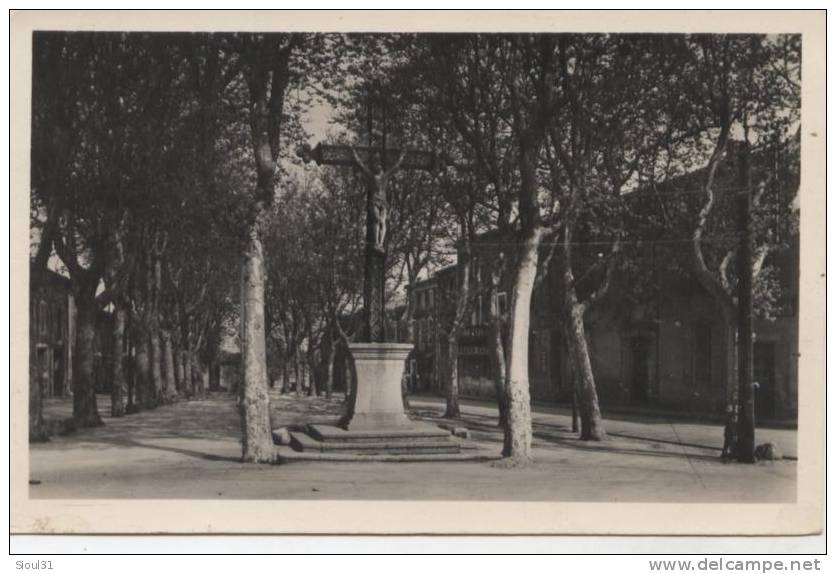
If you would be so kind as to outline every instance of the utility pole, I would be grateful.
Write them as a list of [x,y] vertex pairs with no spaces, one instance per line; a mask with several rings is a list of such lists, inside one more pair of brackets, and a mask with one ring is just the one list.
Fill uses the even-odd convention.
[[737,262],[738,282],[738,427],[737,458],[739,462],[751,463],[755,462],[755,429],[753,371],[753,312],[752,293],[753,289],[752,246],[751,189],[751,170],[748,141],[743,141],[739,153],[739,181],[741,189],[737,196],[737,223],[739,235],[739,242]]

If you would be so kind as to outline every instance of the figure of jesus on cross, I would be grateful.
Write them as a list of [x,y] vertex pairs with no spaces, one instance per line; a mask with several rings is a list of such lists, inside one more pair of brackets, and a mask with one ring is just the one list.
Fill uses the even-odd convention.
[[352,147],[351,151],[357,167],[363,172],[367,179],[369,200],[367,204],[367,218],[371,221],[367,228],[372,237],[366,237],[375,250],[385,254],[384,244],[387,228],[388,207],[387,196],[388,181],[391,175],[400,168],[407,154],[405,149],[401,150],[398,158],[390,169],[386,169],[381,160],[379,151],[373,152],[370,157],[370,165],[366,165],[358,153],[356,148]]

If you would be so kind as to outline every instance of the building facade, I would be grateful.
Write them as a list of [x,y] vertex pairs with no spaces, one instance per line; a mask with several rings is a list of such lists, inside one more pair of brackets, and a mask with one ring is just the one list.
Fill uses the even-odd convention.
[[[654,270],[654,294],[640,299],[632,296],[630,284],[616,280],[609,296],[587,314],[586,325],[589,353],[601,405],[628,405],[704,413],[723,413],[726,404],[727,380],[736,376],[736,360],[729,350],[734,344],[734,331],[726,327],[718,304],[699,284],[686,276]],[[774,318],[755,320],[754,377],[756,383],[756,415],[762,419],[791,419],[797,416],[797,396],[798,318],[797,313],[798,241],[772,256],[774,266],[779,272],[783,295]],[[411,316],[416,349],[409,364],[411,390],[421,392],[443,392],[448,359],[446,330],[452,325],[459,269],[453,265],[413,286]],[[533,291],[529,340],[529,381],[532,400],[546,402],[569,402],[573,392],[573,376],[559,312],[561,296],[556,276],[550,271]],[[488,239],[482,246],[478,241],[472,245],[472,300],[466,321],[457,338],[460,395],[487,398],[495,396],[490,324],[483,263],[495,255],[496,245]],[[500,316],[506,319],[510,303],[510,277],[503,277],[493,303]],[[651,254],[645,263],[650,273],[656,256]],[[507,324],[502,335],[507,341]]]
[[[72,398],[72,383],[76,338],[76,310],[70,280],[54,271],[30,269],[29,326],[29,337],[30,385],[40,385],[44,398]],[[94,384],[97,392],[110,392],[109,368],[112,355],[112,314],[100,309],[96,317],[96,330],[94,344]]]
[[30,269],[29,328],[30,385],[40,385],[44,398],[72,396],[72,365],[75,334],[75,309],[69,279],[49,270],[38,270]]
[[[725,323],[719,303],[695,279],[690,269],[693,223],[705,200],[700,185],[705,176],[699,169],[651,189],[636,189],[630,193],[627,225],[638,239],[631,245],[630,270],[616,273],[607,296],[585,314],[585,323],[589,354],[600,400],[603,405],[640,405],[697,412],[723,413],[727,402],[728,381],[736,381],[736,328]],[[791,419],[797,417],[799,241],[798,230],[799,141],[797,137],[751,151],[751,163],[740,162],[746,148],[739,142],[731,142],[716,174],[716,189],[728,191],[717,196],[716,219],[733,217],[741,174],[747,174],[759,198],[754,219],[762,239],[766,236],[772,246],[762,268],[769,267],[771,276],[761,283],[767,292],[759,294],[763,306],[754,310],[754,369],[756,416],[762,419]],[[512,278],[506,274],[491,291],[486,286],[489,266],[504,252],[514,252],[496,232],[487,232],[470,244],[472,297],[467,323],[457,335],[459,387],[462,396],[494,396],[493,330],[486,310],[491,307],[504,320],[510,307]],[[573,377],[564,337],[560,308],[562,297],[558,278],[550,266],[537,284],[532,297],[529,339],[529,380],[532,399],[542,401],[570,401],[573,393]],[[411,316],[416,347],[412,376],[418,391],[442,391],[447,358],[446,330],[452,324],[460,269],[453,265],[413,286]],[[712,247],[714,259],[734,256],[740,230],[732,219]],[[597,251],[607,235],[585,238],[576,234],[575,260],[595,261],[605,255]],[[548,260],[548,246],[541,246],[540,262]],[[503,323],[503,339],[507,340],[507,325]]]

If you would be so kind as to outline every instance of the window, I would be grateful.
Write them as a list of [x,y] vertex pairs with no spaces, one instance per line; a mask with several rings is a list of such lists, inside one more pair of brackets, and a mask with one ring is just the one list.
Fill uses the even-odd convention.
[[38,310],[39,314],[38,321],[38,327],[40,335],[44,335],[47,333],[48,315],[48,309],[47,302],[43,300],[39,301]]
[[60,340],[64,338],[63,329],[63,322],[62,324],[63,317],[62,308],[60,304],[53,307],[53,316],[55,332],[55,337]]
[[500,317],[504,317],[507,313],[508,309],[507,308],[507,294],[504,292],[499,292],[497,295],[497,310]]
[[482,296],[476,296],[473,303],[473,308],[471,314],[471,326],[477,326],[482,324],[483,317],[482,310]]
[[434,293],[432,289],[428,291],[428,309],[432,309],[434,302]]
[[416,330],[415,337],[417,345],[419,351],[423,349],[422,330],[422,320],[420,319],[416,321]]

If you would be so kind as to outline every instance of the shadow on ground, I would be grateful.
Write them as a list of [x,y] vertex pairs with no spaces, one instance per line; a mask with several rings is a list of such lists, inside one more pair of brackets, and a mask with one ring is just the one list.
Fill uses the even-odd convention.
[[[698,458],[707,461],[719,460],[716,454],[709,452],[717,449],[703,445],[615,433],[610,433],[608,440],[600,442],[588,441],[581,441],[568,425],[533,422],[533,445],[535,449],[555,447],[591,452],[604,452],[656,457]],[[473,440],[489,442],[501,445],[503,441],[503,431],[497,424],[497,416],[483,415],[472,413],[463,413],[458,422],[469,429]],[[450,422],[443,417],[443,408],[416,408],[410,409],[410,417],[430,423]],[[682,447],[687,447],[692,450],[685,452]],[[707,452],[693,452],[695,448]]]
[[[489,462],[433,462],[409,464],[297,461],[291,464],[263,465],[240,463],[240,422],[235,395],[217,393],[198,400],[182,401],[120,418],[110,418],[108,397],[100,396],[100,409],[106,426],[87,429],[30,446],[31,498],[78,499],[124,498],[139,499],[274,499],[363,500],[533,500],[693,502],[774,502],[795,500],[795,464],[723,465],[712,445],[719,427],[607,422],[612,439],[598,443],[580,441],[571,430],[571,418],[534,409],[534,465],[511,470]],[[337,420],[344,408],[342,394],[329,398],[272,394],[271,416],[274,427]],[[495,453],[500,451],[504,432],[497,427],[496,412],[489,405],[463,405],[461,418],[454,423],[468,428],[472,445]],[[444,400],[416,400],[409,414],[412,418],[436,424],[443,421]],[[58,419],[71,415],[71,403],[49,401],[47,415]]]
[[[227,393],[215,393],[196,400],[185,400],[119,418],[109,417],[109,399],[105,396],[99,396],[99,407],[105,423],[103,427],[79,430],[65,439],[86,449],[129,448],[144,448],[174,453],[202,460],[236,462],[238,457],[226,454],[226,447],[221,455],[214,447],[215,443],[233,444],[240,440],[240,423],[235,397]],[[534,448],[540,450],[636,455],[644,457],[693,459],[719,463],[720,446],[682,440],[676,432],[662,433],[662,423],[658,421],[644,433],[610,431],[610,440],[601,442],[581,441],[568,425],[561,422],[567,418],[537,411],[533,425]],[[343,394],[335,395],[330,398],[279,393],[274,390],[271,394],[271,421],[273,428],[318,423],[335,424],[345,407]],[[503,430],[497,426],[496,414],[486,414],[485,409],[464,409],[456,424],[468,427],[471,441],[493,448],[499,448],[503,440]],[[430,405],[425,403],[408,409],[410,418],[434,424],[451,421],[442,417],[444,405],[440,402]],[[71,415],[71,403],[67,401],[48,401],[45,408],[47,418],[59,418]],[[177,445],[169,444],[171,439],[177,439]],[[59,438],[53,447],[61,447]],[[207,452],[200,449],[208,445]]]

